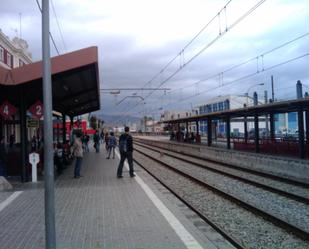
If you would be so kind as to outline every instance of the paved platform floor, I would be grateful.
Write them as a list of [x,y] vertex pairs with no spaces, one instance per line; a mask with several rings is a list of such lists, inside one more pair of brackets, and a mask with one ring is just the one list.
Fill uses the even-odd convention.
[[[167,190],[141,169],[136,166],[137,178],[130,178],[127,169],[124,169],[123,179],[116,179],[116,171],[119,159],[105,159],[107,153],[101,148],[101,153],[90,152],[85,155],[81,172],[84,177],[77,179],[73,178],[73,165],[69,166],[56,181],[55,197],[57,249],[97,249],[101,248],[108,249],[167,249],[232,248],[225,240],[174,197]],[[0,192],[0,249],[45,249],[44,196],[43,182],[20,184],[12,190]],[[158,199],[152,201],[153,196]],[[169,215],[170,210],[174,218]]]

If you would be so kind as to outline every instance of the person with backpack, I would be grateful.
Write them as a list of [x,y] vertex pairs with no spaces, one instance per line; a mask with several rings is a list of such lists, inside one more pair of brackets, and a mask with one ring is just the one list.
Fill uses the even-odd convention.
[[126,158],[128,161],[129,167],[129,171],[130,177],[135,177],[133,166],[133,139],[131,135],[129,133],[129,127],[125,127],[125,133],[120,136],[119,141],[119,145],[120,157],[121,155],[120,161],[117,172],[117,176],[118,178],[122,178],[123,177],[122,175],[123,165]]
[[113,160],[115,157],[115,148],[117,144],[117,141],[115,135],[114,137],[114,132],[110,132],[110,135],[108,141],[108,155],[106,159],[110,159],[111,151],[113,151]]

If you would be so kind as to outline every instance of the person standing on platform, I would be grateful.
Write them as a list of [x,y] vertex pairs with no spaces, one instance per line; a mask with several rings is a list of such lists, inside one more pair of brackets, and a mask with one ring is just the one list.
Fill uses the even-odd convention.
[[74,173],[74,178],[80,178],[81,176],[80,174],[82,161],[83,157],[83,148],[81,138],[82,134],[78,132],[75,139],[72,147],[73,149],[73,153],[76,158]]
[[104,133],[103,128],[100,134],[100,143],[104,143]]
[[106,132],[105,137],[105,146],[107,152],[108,150],[108,145],[109,137],[108,132]]
[[110,159],[111,151],[113,151],[113,160],[115,157],[115,148],[117,144],[117,141],[115,135],[114,137],[114,132],[111,132],[108,140],[108,155],[106,159]]
[[121,155],[120,161],[117,172],[117,176],[118,178],[122,178],[122,175],[123,167],[125,159],[129,160],[128,161],[129,167],[129,171],[130,177],[135,177],[133,166],[133,139],[131,135],[129,133],[129,127],[125,127],[125,133],[120,136],[119,141],[119,145],[120,157]]
[[96,152],[97,153],[99,153],[100,147],[100,138],[98,130],[96,130],[96,132],[93,137],[94,145]]

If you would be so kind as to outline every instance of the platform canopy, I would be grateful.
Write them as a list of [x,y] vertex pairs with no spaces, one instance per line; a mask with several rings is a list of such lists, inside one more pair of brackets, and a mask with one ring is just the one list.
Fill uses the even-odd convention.
[[[52,86],[53,106],[53,110],[73,117],[79,115],[95,111],[100,109],[100,95],[99,84],[98,61],[98,51],[96,46],[83,49],[51,58]],[[6,100],[18,108],[22,98],[27,108],[39,100],[43,103],[42,82],[43,66],[42,61],[40,61],[10,70],[0,67],[0,102]]]
[[223,119],[228,117],[233,118],[248,116],[252,116],[256,115],[260,116],[264,115],[282,113],[295,112],[309,110],[309,98],[304,98],[300,99],[291,100],[276,102],[243,108],[220,111],[197,115],[190,117],[181,118],[161,121],[161,123],[180,123],[200,121],[205,120],[209,118],[214,119]]

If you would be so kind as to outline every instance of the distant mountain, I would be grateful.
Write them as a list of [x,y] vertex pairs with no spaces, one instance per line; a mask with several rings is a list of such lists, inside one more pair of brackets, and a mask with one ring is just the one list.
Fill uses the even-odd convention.
[[131,124],[135,123],[138,124],[141,122],[141,118],[129,116],[116,115],[98,114],[93,114],[102,120],[104,120],[105,124],[106,125],[115,126],[115,125],[119,126]]

